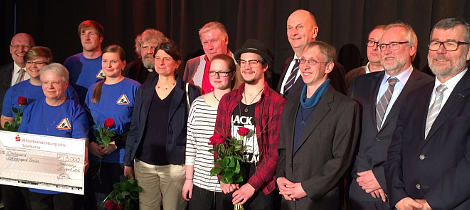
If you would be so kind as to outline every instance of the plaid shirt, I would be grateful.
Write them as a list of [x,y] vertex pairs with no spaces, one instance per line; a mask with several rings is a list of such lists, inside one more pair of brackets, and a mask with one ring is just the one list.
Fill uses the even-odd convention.
[[[259,149],[260,156],[255,173],[249,178],[248,183],[258,192],[261,188],[266,195],[272,192],[275,188],[275,178],[276,166],[278,159],[277,148],[279,140],[279,135],[281,114],[286,100],[269,87],[265,81],[265,88],[260,99],[255,106],[255,127]],[[220,100],[217,113],[217,118],[215,126],[215,134],[220,133],[225,137],[230,137],[231,131],[231,116],[234,110],[239,104],[241,101],[245,83],[243,83],[240,87],[224,95]],[[216,153],[213,154],[217,157]]]

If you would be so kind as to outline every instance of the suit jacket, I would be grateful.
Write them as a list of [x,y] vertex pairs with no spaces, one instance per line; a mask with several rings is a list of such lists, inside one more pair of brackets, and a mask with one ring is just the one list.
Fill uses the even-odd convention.
[[0,67],[0,110],[2,109],[3,105],[3,101],[6,91],[10,88],[11,84],[13,69],[14,71],[14,66],[13,62],[8,64],[7,64]]
[[470,116],[470,73],[468,70],[457,84],[435,120],[426,139],[424,137],[425,125],[432,92],[434,88],[434,82],[431,82],[409,94],[400,112],[393,138],[388,151],[388,156],[385,166],[386,180],[389,191],[390,205],[393,206],[404,197],[410,197],[414,199],[426,199],[433,210],[446,209],[470,209]]
[[361,75],[362,75],[366,74],[366,70],[367,66],[363,66],[353,69],[346,73],[345,78],[345,86],[348,94],[350,91],[350,89],[353,83],[355,78]]
[[122,71],[122,75],[137,81],[141,84],[143,84],[148,81],[149,81],[157,74],[155,71],[151,72],[149,72],[147,68],[143,66],[142,59],[138,59],[126,65],[125,69]]
[[360,110],[359,106],[356,102],[344,95],[334,90],[331,84],[322,97],[308,120],[307,125],[301,138],[297,149],[293,153],[293,144],[295,121],[300,102],[300,92],[296,94],[286,102],[281,119],[280,136],[278,148],[278,152],[279,158],[276,173],[277,177],[284,177],[295,183],[300,182],[307,196],[296,201],[287,201],[282,197],[281,209],[341,209],[342,198],[340,192],[343,186],[343,176],[350,165],[357,140],[359,136],[360,126]]
[[400,109],[404,102],[407,98],[407,94],[424,85],[433,81],[432,77],[417,70],[418,69],[414,69],[400,94],[390,110],[380,131],[377,131],[376,118],[376,100],[380,85],[386,73],[382,71],[359,76],[353,81],[349,95],[361,105],[362,111],[362,122],[361,135],[359,143],[359,149],[352,171],[353,180],[349,191],[351,202],[364,201],[381,201],[381,199],[373,197],[362,189],[355,180],[358,172],[372,170],[375,176],[385,193],[388,193],[386,185],[383,165],[387,158],[387,150],[391,141]]
[[[346,94],[345,77],[345,70],[343,66],[339,63],[335,61],[333,71],[329,74],[330,83],[333,87],[334,88],[341,93]],[[286,94],[285,92],[283,96],[283,97],[287,99],[288,99],[293,96],[294,96],[301,91],[305,83],[303,81],[301,77],[302,76],[299,76],[293,85]],[[281,76],[276,90],[279,94],[280,93],[280,89],[283,81],[286,76],[287,68],[288,70],[289,66],[293,59],[293,57],[289,57],[283,64]]]
[[[168,161],[171,164],[177,165],[184,164],[186,140],[186,128],[188,113],[189,111],[187,103],[185,87],[186,83],[177,76],[170,108],[167,128],[158,128],[161,129],[167,129],[168,133],[166,141],[166,153]],[[127,167],[133,165],[134,158],[137,150],[144,137],[144,132],[147,122],[147,118],[151,104],[152,99],[155,92],[155,87],[158,81],[158,73],[151,81],[139,87],[135,97],[136,99],[129,133],[128,133],[126,141],[126,146],[124,158],[124,163]],[[190,103],[200,94],[196,86],[190,85],[188,90]]]

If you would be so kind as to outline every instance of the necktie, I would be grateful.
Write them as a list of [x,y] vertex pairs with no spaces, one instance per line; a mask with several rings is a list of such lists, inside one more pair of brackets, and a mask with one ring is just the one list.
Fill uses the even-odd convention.
[[436,95],[435,99],[433,103],[429,109],[426,121],[425,136],[425,140],[431,128],[433,123],[437,117],[440,111],[441,106],[443,97],[443,93],[447,88],[443,83],[436,88]]
[[288,91],[293,85],[295,81],[295,79],[299,70],[299,61],[297,58],[296,61],[290,74],[287,81],[286,82],[284,86],[284,93],[285,95]]
[[387,79],[389,85],[387,90],[386,91],[381,97],[376,107],[376,116],[377,126],[377,130],[380,130],[382,126],[382,123],[384,119],[384,116],[391,98],[393,93],[396,82],[398,82],[398,80],[399,79],[390,77],[388,80]]
[[18,75],[17,79],[15,83],[16,84],[22,81],[23,81],[25,73],[25,69],[21,68],[18,73]]

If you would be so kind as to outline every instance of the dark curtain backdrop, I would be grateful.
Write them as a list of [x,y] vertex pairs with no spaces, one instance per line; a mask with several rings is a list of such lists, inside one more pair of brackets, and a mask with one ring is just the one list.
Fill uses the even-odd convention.
[[470,6],[470,2],[463,0],[312,0],[201,0],[89,0],[73,1],[45,0],[41,1],[21,0],[2,0],[0,4],[2,13],[0,14],[2,26],[0,52],[1,64],[12,62],[8,47],[11,38],[15,32],[25,32],[31,34],[39,45],[50,47],[53,52],[56,62],[63,62],[68,56],[82,51],[77,29],[79,22],[90,18],[101,23],[105,29],[104,47],[110,44],[119,44],[126,50],[128,63],[136,58],[134,51],[134,37],[147,28],[154,28],[161,31],[179,44],[184,60],[203,54],[197,30],[209,21],[219,21],[226,26],[229,36],[229,47],[233,52],[242,46],[246,39],[253,38],[263,41],[273,53],[275,62],[273,71],[279,74],[284,60],[293,54],[286,37],[286,20],[290,13],[299,8],[309,10],[316,17],[319,28],[318,40],[324,41],[331,44],[337,49],[339,62],[348,70],[367,63],[366,44],[368,32],[376,25],[390,23],[400,20],[411,25],[417,34],[419,42],[418,47],[418,55],[414,63],[415,67],[424,70],[427,64],[427,45],[431,28],[438,21],[447,17],[460,17],[470,21]]

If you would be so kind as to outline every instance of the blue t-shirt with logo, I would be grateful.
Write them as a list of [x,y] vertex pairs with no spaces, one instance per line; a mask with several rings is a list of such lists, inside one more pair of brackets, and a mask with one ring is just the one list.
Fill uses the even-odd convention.
[[[47,135],[70,138],[87,138],[88,132],[88,123],[85,111],[79,104],[72,100],[66,99],[60,106],[51,106],[46,103],[44,99],[40,99],[25,107],[22,122],[18,130],[20,132],[43,135]],[[59,194],[60,192],[45,190],[30,188],[29,190],[32,192],[46,194]]]
[[[131,122],[135,99],[136,92],[140,85],[138,82],[128,78],[125,78],[117,84],[108,85],[103,83],[101,96],[99,103],[92,103],[93,88],[97,83],[96,83],[90,87],[85,100],[85,105],[90,111],[95,123],[93,127],[94,130],[98,129],[98,125],[104,126],[104,123],[107,118],[112,118],[115,125],[111,127],[111,130],[115,131],[116,136],[129,131]],[[102,161],[110,163],[123,163],[124,148],[116,150],[110,154],[104,156]],[[89,156],[90,161],[100,161],[101,158],[94,156],[90,151]],[[90,131],[91,132],[96,135],[96,131]]]
[[[45,97],[44,93],[41,86],[36,86],[32,84],[27,80],[14,85],[8,89],[4,97],[2,111],[2,115],[9,117],[14,117],[15,114],[12,109],[14,107],[18,109],[20,108],[18,104],[18,97],[26,97],[27,101],[26,105],[30,104],[35,101],[40,99],[44,99]],[[69,85],[66,90],[65,96],[77,102],[79,102],[78,96],[74,89]]]
[[72,56],[71,56],[65,60],[64,65],[69,71],[69,82],[72,86],[77,92],[79,97],[80,104],[83,105],[89,87],[98,81],[105,77],[103,71],[101,71],[102,67],[102,55],[94,59],[89,59],[84,57],[82,52]]

